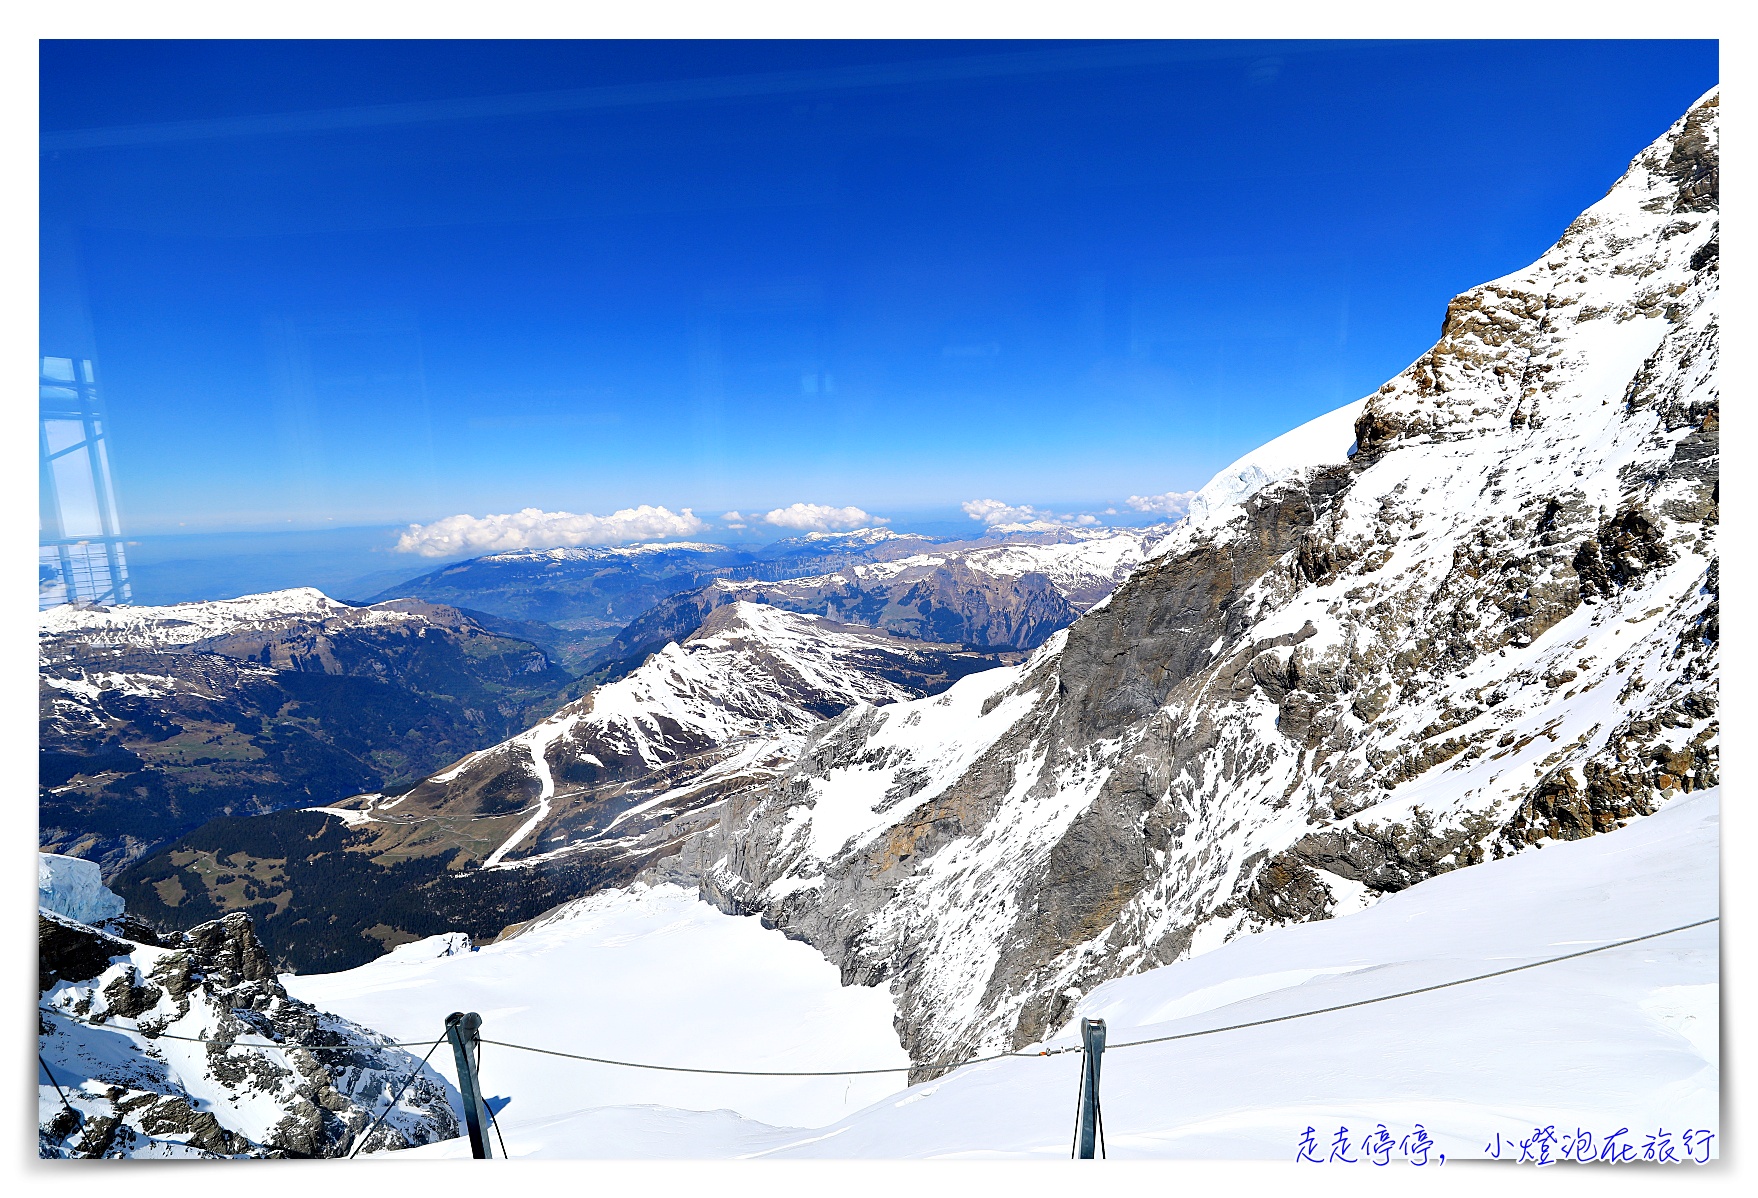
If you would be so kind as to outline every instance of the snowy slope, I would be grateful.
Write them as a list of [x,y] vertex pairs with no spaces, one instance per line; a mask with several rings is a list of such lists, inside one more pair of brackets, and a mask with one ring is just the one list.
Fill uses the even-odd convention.
[[62,640],[94,645],[113,645],[133,648],[184,645],[244,631],[263,631],[340,620],[353,624],[395,624],[419,619],[419,615],[385,606],[358,608],[330,598],[315,588],[296,588],[223,600],[200,601],[161,606],[85,607],[62,605],[44,610],[39,617],[39,635],[46,643]]
[[1238,514],[1239,505],[1266,487],[1326,466],[1344,464],[1356,451],[1354,426],[1367,404],[1366,398],[1351,402],[1295,428],[1247,454],[1218,473],[1191,500],[1186,517],[1178,525],[1175,536],[1160,540],[1149,556],[1159,556],[1189,543],[1196,534],[1213,528]]
[[[1719,1127],[1717,932],[1714,925],[1598,955],[1375,1006],[1188,1041],[1107,1052],[1102,1089],[1108,1146],[1114,1156],[1293,1158],[1302,1131],[1312,1124],[1328,1145],[1340,1125],[1364,1135],[1383,1122],[1400,1138],[1420,1122],[1449,1158],[1481,1157],[1495,1134],[1517,1141],[1543,1126],[1637,1133]],[[1076,1012],[1105,1019],[1113,1045],[1294,1013],[1449,981],[1696,921],[1717,912],[1717,791],[1684,797],[1659,814],[1607,837],[1566,844],[1433,879],[1352,916],[1245,937],[1200,958],[1100,986]],[[844,1121],[844,1132],[784,1151],[792,1155],[864,1156],[904,1142],[912,1155],[1067,1155],[1078,1056],[975,1066]]]
[[[486,1038],[618,1059],[736,1069],[804,1070],[908,1066],[891,1026],[892,1006],[884,990],[841,986],[836,970],[811,948],[764,930],[756,919],[726,916],[676,886],[637,887],[576,901],[508,940],[457,954],[457,941],[435,936],[345,973],[282,977],[292,995],[403,1039],[432,1038],[452,1010],[480,1011]],[[483,1083],[490,1095],[510,1097],[502,1130],[565,1115],[583,1106],[648,1103],[703,1112],[726,1107],[771,1124],[814,1126],[835,1120],[902,1086],[903,1073],[855,1078],[733,1078],[636,1070],[557,1059],[490,1046],[484,1048]]]
[[[1499,1135],[1510,1159],[1538,1127],[1553,1126],[1571,1144],[1579,1128],[1593,1134],[1595,1150],[1620,1127],[1639,1153],[1650,1132],[1669,1130],[1676,1152],[1685,1129],[1719,1131],[1717,928],[1713,925],[1583,958],[1367,1007],[1179,1042],[1107,1051],[1101,1092],[1111,1157],[1293,1159],[1303,1131],[1313,1126],[1324,1157],[1340,1127],[1350,1128],[1351,1157],[1365,1158],[1359,1143],[1383,1122],[1395,1142],[1421,1125],[1434,1142],[1434,1162],[1481,1158]],[[1464,978],[1697,921],[1717,911],[1718,797],[1714,789],[1679,798],[1657,814],[1610,835],[1558,845],[1427,881],[1354,915],[1244,937],[1199,958],[1106,983],[1086,998],[1051,1047],[1070,1045],[1080,1015],[1104,1018],[1111,1045],[1287,1015]],[[511,1154],[562,1157],[1067,1157],[1079,1057],[1013,1058],[969,1067],[878,1101],[833,1124],[806,1133],[762,1126],[738,1094],[727,1096],[730,1110],[705,1114],[659,1105],[657,1084],[636,1106],[577,1092],[519,1095],[502,1122]],[[456,1139],[410,1151],[418,1156],[467,1156],[467,1144]]]
[[1014,669],[969,678],[945,695],[840,716],[778,782],[728,798],[721,821],[686,842],[679,862],[724,909],[758,913],[818,946],[853,979],[892,985],[907,1045],[919,1061],[1036,1041],[1101,982],[1210,951],[1244,932],[1351,912],[1422,880],[1551,841],[1601,834],[1718,778],[1719,490],[1717,99],[1712,93],[1677,122],[1537,263],[1453,299],[1437,345],[1363,403],[1328,414],[1242,459],[1116,592]]
[[[605,831],[661,801],[687,811],[698,793],[729,778],[768,777],[800,751],[811,728],[849,706],[893,703],[923,694],[924,680],[936,677],[959,655],[955,647],[928,645],[758,604],[740,602],[718,609],[695,634],[654,654],[639,669],[572,702],[541,723],[499,744],[472,754],[395,799],[369,796],[364,819],[392,829],[424,824],[426,834],[444,834],[434,821],[468,818],[472,837],[499,836],[496,843],[469,849],[484,869],[606,848]],[[619,829],[634,844],[646,827],[638,820]],[[524,799],[507,811],[509,794]]]

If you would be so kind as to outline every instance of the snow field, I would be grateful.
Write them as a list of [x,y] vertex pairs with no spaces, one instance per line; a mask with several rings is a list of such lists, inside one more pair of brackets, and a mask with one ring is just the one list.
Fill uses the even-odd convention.
[[[437,1038],[450,1011],[481,1012],[485,1038],[582,1054],[661,1064],[764,1070],[908,1067],[893,1030],[891,997],[884,990],[841,986],[837,970],[812,949],[762,928],[756,918],[727,916],[677,886],[637,887],[581,899],[508,941],[459,954],[456,937],[433,937],[342,974],[283,976],[290,994],[407,1041]],[[511,1098],[500,1118],[511,1148],[519,1129],[590,1107],[653,1105],[690,1111],[729,1109],[766,1124],[807,1127],[828,1123],[904,1087],[905,1073],[847,1078],[746,1078],[648,1071],[559,1059],[489,1045],[483,1049],[482,1082],[488,1095]],[[433,1059],[453,1081],[449,1050],[443,1046]]]
[[[1518,1141],[1549,1125],[1564,1139],[1625,1129],[1637,1147],[1653,1131],[1719,1130],[1718,926],[1712,925],[1589,956],[1376,1005],[1176,1042],[1124,1049],[1130,1042],[1324,1008],[1520,965],[1700,920],[1717,913],[1718,788],[1679,797],[1658,813],[1613,833],[1544,848],[1437,877],[1350,916],[1245,936],[1200,957],[1100,985],[1051,1045],[1071,1045],[1080,1015],[1107,1019],[1109,1038],[1101,1095],[1111,1157],[1294,1159],[1303,1131],[1312,1126],[1323,1157],[1343,1126],[1355,1148],[1382,1123],[1396,1142],[1420,1124],[1447,1161],[1482,1158],[1499,1134],[1505,1158],[1518,1158]],[[562,1093],[528,1094],[507,1109],[502,1123],[511,1155],[565,1157],[868,1157],[1061,1159],[1068,1155],[1079,1057],[1072,1053],[1048,1058],[1013,1058],[969,1067],[898,1094],[850,1087],[866,1107],[810,1132],[763,1126],[763,1115],[782,1105],[771,1092],[685,1083],[691,1102],[665,1102],[661,1074],[596,1091],[644,1096],[600,1103],[571,1079]],[[620,961],[641,969],[670,960],[639,986],[664,992],[687,967],[671,954],[745,937],[745,929],[671,887],[640,894],[600,896],[577,917],[595,930],[547,933],[579,940],[545,993],[565,991],[587,961],[612,963],[611,947],[636,949]],[[401,1035],[414,1029],[385,1023],[400,994],[382,961],[347,974],[295,980],[301,996]],[[769,1049],[759,1029],[703,1058],[717,1038],[699,1033],[729,1013],[684,1007],[669,1061],[724,1060]],[[483,1015],[491,1028],[523,1020],[533,1035],[560,1038],[574,1014],[604,1022],[603,981],[557,1019],[558,999]],[[820,1041],[811,1051],[828,1067],[871,1059],[874,1043]],[[490,1046],[484,1084],[499,1095],[521,1066]],[[717,986],[731,954],[719,949],[702,956],[699,977]],[[457,1139],[408,1152],[412,1157],[468,1155]],[[456,960],[479,972],[516,941]],[[780,1002],[767,1009],[765,1028],[790,1023],[796,1017]],[[801,1124],[820,1118],[826,1105],[800,1106]],[[803,987],[775,998],[820,1002]],[[522,971],[550,954],[534,945]],[[732,985],[740,1010],[752,994]],[[518,1084],[546,1081],[527,1069]]]

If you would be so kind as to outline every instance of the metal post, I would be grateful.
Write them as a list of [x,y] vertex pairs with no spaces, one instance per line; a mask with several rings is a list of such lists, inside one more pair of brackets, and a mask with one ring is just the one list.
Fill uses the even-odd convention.
[[1106,1035],[1106,1021],[1082,1018],[1081,1031],[1083,1048],[1082,1065],[1082,1095],[1078,1125],[1078,1156],[1082,1159],[1094,1159],[1096,1142],[1102,1134],[1100,1130],[1100,1109],[1099,1090],[1102,1056],[1104,1051]]
[[478,1071],[480,1047],[479,1030],[482,1022],[479,1014],[454,1012],[444,1022],[453,1049],[459,1086],[463,1101],[473,1158],[488,1159],[492,1156],[488,1136],[489,1117],[482,1099]]

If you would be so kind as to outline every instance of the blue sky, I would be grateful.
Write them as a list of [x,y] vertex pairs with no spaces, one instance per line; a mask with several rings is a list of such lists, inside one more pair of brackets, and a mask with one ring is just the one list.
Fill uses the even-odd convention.
[[44,43],[45,353],[94,352],[112,415],[113,465],[125,525],[131,533],[400,523],[535,507],[588,514],[653,503],[707,518],[806,503],[854,505],[908,528],[979,498],[1095,512],[1133,495],[1190,489],[1254,444],[1379,386],[1432,343],[1449,296],[1528,263],[1718,76],[1713,42],[1589,43]]

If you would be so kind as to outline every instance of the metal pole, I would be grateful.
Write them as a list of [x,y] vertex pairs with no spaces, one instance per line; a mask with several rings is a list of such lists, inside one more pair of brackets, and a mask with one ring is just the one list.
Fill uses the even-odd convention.
[[454,1012],[444,1022],[453,1049],[459,1086],[463,1101],[473,1157],[477,1159],[490,1159],[492,1155],[487,1133],[489,1120],[482,1098],[477,1066],[480,1049],[479,1030],[482,1022],[479,1014]]
[[1081,1022],[1081,1032],[1083,1048],[1082,1065],[1082,1095],[1078,1125],[1078,1155],[1080,1159],[1093,1159],[1099,1130],[1099,1092],[1101,1063],[1105,1045],[1106,1029],[1105,1021],[1083,1018]]

